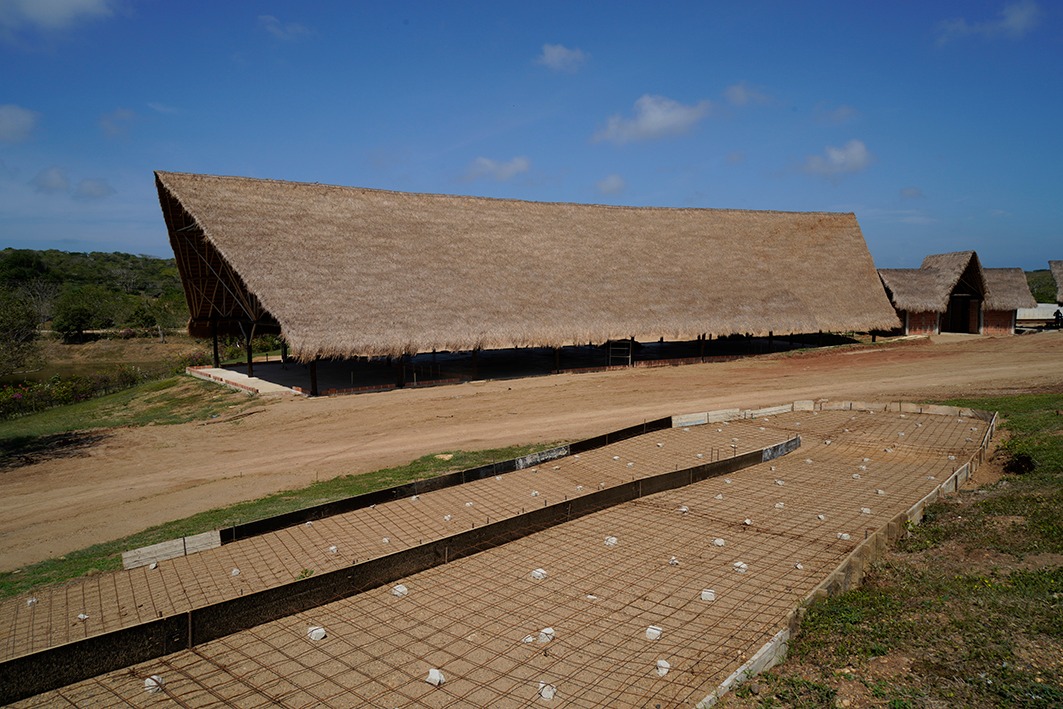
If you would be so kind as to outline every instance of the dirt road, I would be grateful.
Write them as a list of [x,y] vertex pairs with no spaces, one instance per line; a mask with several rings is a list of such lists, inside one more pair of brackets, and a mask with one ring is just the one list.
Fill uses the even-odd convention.
[[1063,333],[997,338],[950,336],[900,345],[851,350],[837,350],[682,367],[540,377],[321,399],[263,399],[258,414],[209,426],[191,424],[119,430],[80,457],[58,459],[11,470],[0,475],[0,570],[7,570],[205,510],[343,474],[366,472],[437,452],[578,439],[648,419],[683,412],[821,398],[916,401],[961,396],[1063,389]]

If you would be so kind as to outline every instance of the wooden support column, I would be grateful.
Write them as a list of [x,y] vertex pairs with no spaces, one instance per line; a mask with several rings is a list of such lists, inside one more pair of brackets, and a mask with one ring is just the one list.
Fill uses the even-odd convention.
[[770,353],[773,349],[773,331],[769,331],[768,336],[768,350]]
[[213,368],[220,368],[219,344],[218,335],[218,329],[217,322],[212,320],[211,325],[213,348]]
[[560,370],[560,354],[561,350],[560,347],[554,347],[554,372],[559,374]]
[[287,364],[289,360],[288,355],[288,348],[287,344],[285,340],[281,340],[281,360],[282,364]]
[[704,333],[698,336],[699,346],[699,357],[704,361],[705,351],[705,339],[706,335]]
[[310,383],[310,395],[315,397],[319,395],[318,382],[317,362],[319,361],[315,358],[309,363]]
[[408,356],[404,354],[398,358],[398,364],[399,370],[397,376],[396,386],[399,388],[403,388],[406,383],[406,365]]
[[472,379],[479,379],[479,358],[478,354],[479,350],[478,348],[472,351]]
[[250,335],[245,338],[247,373],[247,377],[253,377],[254,375],[252,341]]

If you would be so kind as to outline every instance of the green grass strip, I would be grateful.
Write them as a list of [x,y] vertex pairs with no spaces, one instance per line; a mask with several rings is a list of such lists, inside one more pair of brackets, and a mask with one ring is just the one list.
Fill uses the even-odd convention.
[[11,466],[21,457],[54,455],[58,447],[74,442],[67,434],[92,430],[135,426],[176,424],[199,420],[208,420],[232,409],[250,406],[255,400],[247,395],[186,376],[175,376],[160,380],[147,382],[119,392],[73,404],[61,406],[18,418],[0,422],[0,469]]
[[121,552],[160,542],[260,519],[455,471],[506,460],[553,447],[558,444],[542,444],[472,451],[452,451],[450,459],[444,460],[432,455],[426,455],[405,465],[357,475],[349,475],[315,483],[303,488],[279,492],[257,499],[203,512],[184,519],[169,522],[117,540],[96,545],[28,566],[17,571],[0,573],[0,599],[48,585],[61,583],[84,575],[121,569]]

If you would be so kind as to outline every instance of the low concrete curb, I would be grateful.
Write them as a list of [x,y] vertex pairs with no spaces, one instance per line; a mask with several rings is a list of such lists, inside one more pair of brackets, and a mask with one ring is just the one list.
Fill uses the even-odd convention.
[[958,468],[930,493],[875,532],[867,534],[864,540],[814,589],[789,614],[783,627],[744,664],[727,678],[710,694],[697,703],[697,709],[707,709],[714,706],[723,696],[751,678],[783,661],[787,655],[790,638],[797,632],[808,607],[814,602],[824,598],[839,595],[859,586],[869,566],[883,557],[891,544],[904,536],[911,525],[922,521],[926,506],[947,494],[956,492],[985,459],[997,422],[997,413],[957,407],[900,403],[881,404],[862,402],[816,402],[814,410],[854,410],[904,412],[977,418],[989,424],[978,449],[967,462]]

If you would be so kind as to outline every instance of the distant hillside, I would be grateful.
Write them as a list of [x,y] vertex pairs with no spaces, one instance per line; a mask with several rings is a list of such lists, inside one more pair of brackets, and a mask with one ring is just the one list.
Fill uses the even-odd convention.
[[0,291],[6,291],[32,307],[41,323],[52,321],[53,328],[65,336],[80,336],[85,329],[179,327],[187,321],[188,313],[175,260],[120,253],[76,253],[53,250],[6,249],[0,250]]
[[1035,300],[1040,303],[1054,303],[1056,300],[1056,285],[1051,273],[1048,269],[1041,270],[1027,271],[1026,275],[1029,286]]

